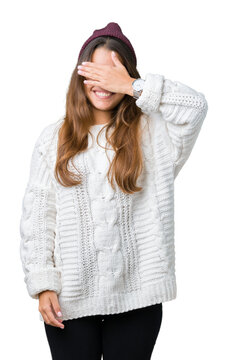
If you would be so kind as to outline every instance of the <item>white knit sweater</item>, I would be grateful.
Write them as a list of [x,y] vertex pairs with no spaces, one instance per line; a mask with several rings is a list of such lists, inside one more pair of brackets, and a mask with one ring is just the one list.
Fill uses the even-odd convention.
[[[208,105],[204,95],[179,82],[165,79],[163,75],[147,73],[145,79],[145,86],[140,98],[136,100],[136,105],[142,109],[141,125],[143,134],[142,143],[144,170],[137,182],[144,189],[132,195],[123,193],[118,187],[114,192],[106,177],[109,164],[107,156],[111,160],[115,152],[110,148],[106,151],[96,143],[96,135],[103,125],[95,125],[91,127],[92,136],[88,137],[89,145],[87,151],[74,157],[73,161],[83,176],[83,182],[80,186],[63,187],[54,179],[54,168],[57,148],[58,130],[63,122],[63,118],[45,127],[36,142],[31,161],[30,175],[24,196],[20,228],[21,239],[20,246],[20,254],[28,292],[32,298],[38,299],[38,294],[44,290],[53,290],[57,293],[64,320],[98,314],[109,314],[118,313],[174,299],[176,294],[174,231],[174,180],[188,158],[197,138],[208,109]],[[105,146],[105,128],[97,139],[101,145]],[[72,162],[69,170],[75,171]],[[40,313],[39,318],[44,321]]]

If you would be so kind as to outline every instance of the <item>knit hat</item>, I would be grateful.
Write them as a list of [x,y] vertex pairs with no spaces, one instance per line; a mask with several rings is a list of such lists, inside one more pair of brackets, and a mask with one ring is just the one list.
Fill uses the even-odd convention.
[[119,25],[118,24],[114,22],[110,22],[103,28],[94,30],[93,34],[87,39],[80,50],[78,58],[79,58],[81,54],[84,50],[85,48],[88,44],[90,42],[94,39],[101,36],[108,36],[115,37],[121,40],[127,45],[135,59],[135,63],[137,63],[137,60],[135,52],[133,47],[131,43],[127,37],[123,34],[121,29]]

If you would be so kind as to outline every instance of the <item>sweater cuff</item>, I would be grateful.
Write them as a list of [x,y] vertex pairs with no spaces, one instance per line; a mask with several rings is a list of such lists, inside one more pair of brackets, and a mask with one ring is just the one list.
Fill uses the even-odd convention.
[[61,289],[61,272],[55,268],[46,268],[48,269],[43,269],[38,271],[34,271],[30,273],[25,276],[24,280],[26,284],[29,295],[34,299],[38,299],[39,297],[39,293],[46,290],[50,290],[54,291],[58,294],[60,293]]
[[155,74],[147,73],[145,77],[145,81],[143,90],[140,96],[136,101],[136,105],[141,108],[141,110],[145,113],[149,115],[151,112],[155,112],[158,110],[160,103],[161,99],[164,80],[164,76],[159,74]]

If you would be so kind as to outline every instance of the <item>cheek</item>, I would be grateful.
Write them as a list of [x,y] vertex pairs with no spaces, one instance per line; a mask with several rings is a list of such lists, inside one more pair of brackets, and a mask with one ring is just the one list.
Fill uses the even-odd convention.
[[116,95],[116,98],[119,100],[117,101],[121,101],[125,96],[125,94],[120,94]]
[[91,89],[92,87],[88,85],[84,84],[83,83],[84,87],[84,90],[87,95],[90,93],[91,93]]

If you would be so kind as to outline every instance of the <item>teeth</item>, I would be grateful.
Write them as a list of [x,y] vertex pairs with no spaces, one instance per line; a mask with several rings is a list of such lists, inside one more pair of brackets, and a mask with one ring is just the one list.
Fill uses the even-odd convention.
[[107,94],[108,93],[97,92],[96,90],[96,93],[98,96],[107,97],[111,95],[111,93]]

